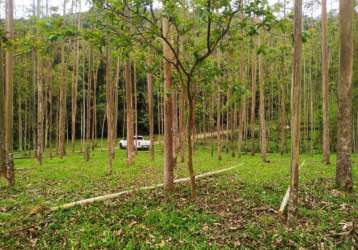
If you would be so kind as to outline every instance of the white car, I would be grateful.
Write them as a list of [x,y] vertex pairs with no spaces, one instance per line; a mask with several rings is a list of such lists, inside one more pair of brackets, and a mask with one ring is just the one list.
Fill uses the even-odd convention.
[[[146,150],[150,148],[150,144],[151,145],[149,140],[145,140],[143,136],[134,136],[134,144],[137,150],[141,150],[140,149]],[[127,147],[127,140],[125,139],[121,139],[119,143],[119,147],[122,149],[128,148]]]

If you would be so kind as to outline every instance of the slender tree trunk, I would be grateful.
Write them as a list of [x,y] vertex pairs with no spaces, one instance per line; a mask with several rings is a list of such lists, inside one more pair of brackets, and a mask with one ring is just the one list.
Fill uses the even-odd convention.
[[180,158],[180,162],[182,162],[182,164],[185,160],[185,150],[184,146],[185,142],[185,115],[184,117],[185,109],[185,95],[183,87],[180,92],[180,98],[179,117],[179,144]]
[[[1,78],[0,87],[0,177],[3,176],[7,178],[6,158],[5,135],[5,92],[4,85]],[[0,54],[1,58],[2,58],[3,54]],[[1,67],[4,65],[0,65]]]
[[[148,117],[149,127],[150,147],[150,153],[151,159],[153,162],[155,157],[154,144],[154,122],[153,103],[153,75],[151,71],[148,71],[147,76],[147,91],[148,111]],[[148,65],[150,68],[151,61],[148,61]]]
[[[13,130],[13,55],[11,51],[7,50],[5,53],[5,109],[4,111],[5,115],[4,119],[5,129],[5,143],[6,161],[6,165],[7,177],[9,185],[12,186],[15,184],[15,180],[14,167],[12,155],[13,149],[13,138],[12,134]],[[6,0],[6,14],[5,27],[7,39],[12,39],[14,36],[13,4],[13,0]]]
[[[286,91],[285,84],[282,82],[280,82],[280,94],[281,92],[280,99],[280,134],[280,147],[279,145],[281,155],[283,155],[287,150],[286,131]],[[286,75],[283,76],[286,77]],[[284,62],[283,65],[284,67]]]
[[118,56],[116,64],[116,71],[115,82],[114,89],[115,87],[114,94],[115,101],[114,112],[114,127],[115,125],[114,132],[114,138],[117,139],[118,135],[118,104],[119,96],[118,98],[119,92],[119,86],[118,88],[120,73],[120,60]]
[[[171,64],[167,60],[163,59],[164,77],[164,179],[163,181],[165,190],[172,191],[174,187],[174,174],[173,143],[173,108],[172,85],[172,71]],[[170,38],[170,32],[169,21],[166,17],[163,20],[163,32],[166,38]],[[172,54],[168,45],[163,41],[163,53],[165,58],[172,61]]]
[[191,183],[192,193],[192,199],[195,200],[197,196],[196,186],[194,169],[193,168],[193,147],[192,136],[195,124],[194,115],[194,107],[195,103],[190,89],[191,85],[191,83],[190,78],[187,83],[187,95],[189,110],[189,120],[187,130],[188,150],[188,169]]
[[92,122],[91,141],[92,139],[91,146],[93,151],[96,146],[97,146],[96,142],[97,134],[97,88],[98,74],[99,66],[96,62],[95,67],[95,69],[93,73],[93,81],[92,92],[93,90],[92,99]]
[[65,154],[65,122],[66,102],[66,85],[65,72],[66,68],[65,61],[65,46],[64,41],[61,45],[61,73],[60,84],[59,115],[59,121],[58,142],[58,150],[59,156],[62,160]]
[[42,161],[44,146],[43,147],[44,139],[44,90],[43,73],[42,69],[43,65],[42,66],[38,59],[37,62],[39,67],[37,73],[37,84],[38,88],[37,97],[37,111],[38,109],[37,116],[37,149],[36,151],[37,159],[40,165],[42,165]]
[[329,68],[329,58],[328,43],[327,36],[328,24],[326,0],[322,0],[321,30],[322,34],[322,93],[323,101],[322,105],[323,109],[323,143],[322,147],[323,149],[323,159],[324,163],[329,164],[330,162],[330,146],[329,123],[329,81],[328,76],[329,76],[328,72]]
[[71,120],[71,130],[72,148],[72,152],[76,151],[75,150],[76,130],[76,126],[77,106],[77,93],[78,85],[79,65],[79,41],[75,41],[75,64],[73,73],[72,84],[72,99],[71,103],[72,107]]
[[85,161],[89,161],[90,159],[91,143],[91,133],[92,125],[91,127],[92,105],[91,101],[92,99],[92,81],[93,55],[93,51],[92,46],[90,49],[88,65],[87,79],[86,100],[86,112],[85,141],[85,148],[84,157]]
[[352,191],[353,187],[352,172],[352,162],[351,158],[352,144],[352,85],[353,63],[353,10],[354,5],[353,0],[340,0],[340,50],[341,54],[340,67],[340,80],[337,87],[338,93],[337,131],[337,141],[336,182],[338,187],[346,191]]
[[217,116],[216,123],[217,141],[217,152],[218,160],[222,160],[222,156],[221,154],[222,148],[222,144],[221,139],[222,141],[221,132],[221,93],[219,84],[218,83],[217,92]]
[[128,165],[132,165],[134,162],[134,154],[135,156],[134,147],[134,127],[133,120],[134,116],[133,109],[133,97],[132,93],[133,89],[132,84],[133,84],[132,75],[132,70],[131,68],[132,66],[130,61],[128,61],[125,66],[125,71],[126,93],[126,99],[127,127],[127,161]]
[[114,131],[115,127],[114,122],[114,108],[115,104],[114,95],[114,86],[115,88],[114,82],[112,78],[111,72],[112,64],[111,55],[109,49],[107,48],[106,56],[107,60],[106,69],[106,87],[107,109],[107,128],[108,158],[108,173],[112,175],[112,162],[114,158]]
[[301,71],[302,37],[302,0],[295,0],[294,9],[294,42],[293,65],[293,75],[291,91],[291,173],[290,190],[289,213],[289,219],[296,212],[298,201],[299,170],[300,138],[300,110],[301,76]]
[[[133,95],[134,107],[134,128],[135,142],[134,140],[135,145],[137,145],[138,127],[138,118],[137,101],[137,75],[136,64],[137,63],[133,62],[133,89],[134,97]],[[137,154],[137,146],[135,146],[135,154]]]
[[[264,71],[262,59],[262,54],[260,54],[259,57],[258,61],[259,67],[259,105],[260,125],[260,142],[261,156],[263,161],[267,163],[267,140],[265,114],[265,94]],[[259,39],[259,43],[260,45],[260,41]]]
[[254,155],[255,155],[256,151],[255,144],[255,126],[256,106],[256,94],[257,90],[256,81],[257,68],[256,57],[256,47],[253,52],[252,59],[252,70],[251,75],[252,79],[251,92],[251,111],[250,116],[251,114],[250,125],[250,132],[252,143],[252,147],[251,154]]
[[19,145],[19,149],[22,153],[23,149],[23,128],[22,107],[22,101],[21,94],[19,94],[18,107],[18,135]]

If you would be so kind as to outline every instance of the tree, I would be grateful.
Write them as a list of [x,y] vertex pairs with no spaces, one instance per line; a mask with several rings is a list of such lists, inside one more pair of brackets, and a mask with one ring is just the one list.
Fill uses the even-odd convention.
[[[62,41],[60,46],[61,46],[60,52],[61,62],[60,84],[59,95],[59,118],[58,125],[59,129],[58,134],[58,152],[59,156],[62,160],[65,154],[65,135],[66,113],[66,91],[67,87],[66,78],[66,69],[67,67],[65,61],[65,41]],[[66,2],[66,1],[64,1],[63,15],[65,18]],[[62,24],[65,25],[65,22]]]
[[338,187],[349,192],[353,189],[351,152],[352,150],[352,85],[353,63],[353,20],[354,0],[340,0],[340,5],[339,9],[340,15],[339,17],[340,21],[340,50],[341,54],[340,67],[340,79],[337,86],[338,96],[337,130],[337,141],[336,182]]
[[[265,14],[271,12],[270,8],[267,8],[267,3],[258,1],[251,5],[244,5],[239,1],[230,2],[226,1],[219,2],[210,0],[193,3],[177,1],[163,1],[161,10],[154,10],[153,6],[155,1],[129,1],[117,2],[96,0],[98,7],[106,11],[107,16],[110,20],[108,26],[111,27],[114,19],[118,18],[126,22],[130,23],[132,34],[131,39],[135,38],[140,43],[157,38],[161,39],[170,49],[171,53],[170,58],[164,57],[164,59],[173,65],[176,70],[178,80],[185,90],[188,107],[188,122],[187,131],[188,155],[188,169],[191,181],[192,189],[192,196],[195,200],[196,194],[196,190],[195,177],[193,165],[193,134],[195,127],[195,105],[197,80],[199,81],[197,73],[203,64],[217,49],[221,41],[225,39],[232,28],[232,24],[240,11],[250,16],[255,15],[259,13],[265,16],[265,23],[260,26],[269,26],[274,16]],[[160,24],[162,18],[168,18],[174,29],[173,40],[167,38]],[[186,36],[188,43],[182,44],[181,42]],[[198,18],[184,18],[193,14]],[[153,49],[157,49],[154,43],[150,43]],[[204,27],[203,29],[194,29],[199,26]],[[241,22],[247,24],[246,19]],[[188,39],[194,37],[198,39]]]
[[302,0],[295,0],[294,7],[294,41],[293,64],[293,75],[291,89],[291,164],[290,196],[289,205],[289,216],[292,216],[296,211],[298,203],[299,168],[300,140],[300,104],[301,82],[301,67],[302,45]]
[[134,120],[133,99],[133,86],[132,67],[132,63],[128,58],[128,60],[125,65],[125,74],[126,96],[126,100],[127,128],[127,162],[129,165],[133,164],[134,160],[135,153],[134,144],[134,123],[133,118]]
[[[153,162],[155,157],[154,144],[154,112],[153,108],[154,104],[153,95],[153,74],[151,69],[150,68],[147,72],[147,94],[148,114],[148,123],[149,127],[150,147],[150,153],[151,159]],[[151,61],[152,60],[148,59],[147,67],[151,67]],[[150,58],[150,57],[151,56],[147,57]]]
[[322,44],[322,94],[323,100],[322,104],[323,112],[323,138],[322,142],[323,154],[323,159],[324,163],[329,164],[330,162],[330,147],[329,124],[329,81],[328,76],[329,64],[329,60],[328,41],[327,36],[328,24],[326,0],[322,0],[321,9],[321,22]]
[[108,173],[112,175],[112,162],[114,158],[114,150],[115,122],[114,118],[115,114],[115,96],[114,98],[115,90],[115,82],[112,78],[111,69],[112,71],[112,63],[111,56],[112,56],[109,50],[109,48],[107,48],[106,53],[106,92],[107,108],[106,112],[107,116],[107,132],[108,154]]
[[[173,174],[174,168],[173,149],[174,149],[173,126],[173,103],[172,70],[172,66],[170,62],[174,60],[170,48],[166,42],[163,42],[163,54],[165,59],[163,59],[164,85],[164,188],[169,191],[173,190],[174,186],[174,172]],[[168,18],[164,17],[162,23],[163,36],[170,41],[171,32],[170,31],[170,24]]]
[[[14,167],[12,155],[13,147],[13,137],[12,133],[13,129],[13,65],[13,53],[8,49],[5,53],[5,92],[4,115],[5,133],[4,138],[6,164],[6,173],[8,181],[10,186],[14,185],[15,181],[14,171]],[[6,30],[6,36],[8,40],[13,39],[14,35],[13,0],[6,0],[6,24],[5,22]]]
[[[263,58],[262,51],[259,55],[258,61],[259,73],[259,106],[260,126],[260,147],[262,160],[265,162],[268,162],[267,157],[267,137],[265,115],[265,91],[264,74],[263,61],[262,63]],[[261,40],[259,37],[259,45],[261,45]]]

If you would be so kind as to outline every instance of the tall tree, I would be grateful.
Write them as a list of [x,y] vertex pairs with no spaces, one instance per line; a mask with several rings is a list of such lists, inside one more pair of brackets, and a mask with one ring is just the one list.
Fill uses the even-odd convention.
[[252,82],[251,87],[251,105],[250,122],[250,126],[252,145],[252,152],[251,150],[252,155],[254,155],[256,150],[255,147],[255,126],[256,106],[256,97],[257,87],[256,83],[257,73],[257,66],[256,57],[257,59],[256,52],[257,54],[255,47],[254,48],[252,58],[251,78]]
[[353,63],[353,22],[354,0],[340,0],[339,14],[340,24],[340,51],[341,55],[340,64],[340,79],[337,86],[338,96],[337,132],[337,147],[336,178],[336,182],[339,188],[350,192],[353,188],[351,152],[352,150],[352,85]]
[[322,105],[323,109],[323,138],[322,142],[323,142],[322,146],[323,150],[323,159],[324,163],[329,164],[330,162],[330,146],[329,123],[329,81],[328,76],[329,64],[329,60],[328,41],[327,36],[328,24],[326,0],[322,0],[321,9],[321,34],[322,40],[321,38],[322,44],[321,43],[322,51],[322,96],[323,101]]
[[[259,71],[259,106],[260,126],[260,147],[262,160],[267,163],[267,134],[266,130],[265,111],[265,91],[263,60],[263,56],[261,52],[259,55],[258,61]],[[261,41],[260,37],[258,41],[258,42],[260,46]]]
[[42,75],[43,72],[41,63],[37,60],[36,60],[38,65],[41,67],[37,67],[37,148],[36,153],[37,159],[40,165],[42,165],[42,156],[44,148],[44,112],[44,83]]
[[132,64],[129,58],[125,65],[125,75],[126,95],[126,99],[127,129],[127,162],[129,165],[133,164],[134,160],[135,151],[134,146],[134,123],[133,118],[134,120],[133,99],[133,89]]
[[[65,50],[65,41],[62,41],[61,44],[60,54],[61,60],[60,66],[61,70],[60,76],[59,103],[59,119],[58,124],[59,128],[58,133],[58,153],[60,158],[62,159],[65,154],[65,140],[66,110],[66,88],[67,86],[66,81],[66,77]],[[63,9],[63,15],[65,19],[66,9],[66,1],[64,0]]]
[[299,168],[300,140],[300,104],[301,82],[301,67],[302,45],[302,0],[295,0],[294,7],[294,41],[293,64],[293,75],[291,89],[291,173],[290,190],[289,211],[289,215],[292,216],[296,212],[298,201]]
[[[151,69],[149,69],[147,73],[147,94],[148,112],[148,116],[150,144],[150,152],[151,160],[154,161],[155,154],[154,147],[154,124],[153,95],[153,74]],[[151,61],[149,58],[147,67],[151,67]]]
[[[9,185],[13,185],[15,181],[14,172],[14,166],[12,157],[13,145],[13,90],[13,54],[10,50],[6,50],[5,55],[5,109],[4,111],[5,115],[4,119],[5,129],[5,143],[6,163],[7,177]],[[6,35],[9,40],[14,39],[14,29],[13,4],[13,0],[6,0]]]
[[107,132],[108,154],[108,173],[111,174],[112,172],[112,162],[114,158],[114,148],[115,122],[114,118],[115,114],[115,100],[114,96],[115,90],[115,82],[112,78],[111,69],[112,71],[112,60],[110,51],[107,47],[106,56],[106,85],[107,113]]
[[[163,52],[165,59],[163,59],[164,75],[164,156],[164,188],[169,191],[173,190],[174,186],[174,172],[173,174],[174,169],[173,148],[174,143],[173,138],[173,111],[172,80],[172,66],[169,60],[173,60],[172,53],[167,43],[163,42]],[[162,25],[163,32],[166,39],[170,39],[170,26],[168,18],[163,18]]]

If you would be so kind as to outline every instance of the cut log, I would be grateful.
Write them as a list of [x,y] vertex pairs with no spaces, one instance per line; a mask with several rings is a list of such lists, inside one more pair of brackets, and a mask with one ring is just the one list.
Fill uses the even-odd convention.
[[[159,183],[161,184],[150,185],[152,186],[141,187],[137,189],[130,189],[115,193],[95,197],[82,200],[73,202],[58,206],[50,208],[50,211],[56,211],[62,209],[68,209],[79,205],[82,206],[96,202],[104,201],[107,200],[117,198],[123,195],[129,194],[136,191],[141,191],[150,190],[158,188],[163,187],[163,183]],[[195,178],[198,179],[220,174],[226,172],[227,172],[241,165],[242,164],[238,164],[238,165],[228,168],[222,169],[215,171],[204,173],[196,176]],[[189,182],[190,178],[188,177],[186,178],[182,178],[174,180],[174,183],[182,183]]]
[[[283,213],[287,205],[289,199],[290,191],[290,185],[287,189],[285,194],[282,200],[279,211],[281,213]],[[304,166],[305,162],[305,160],[299,167],[299,169]]]

